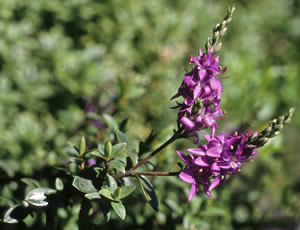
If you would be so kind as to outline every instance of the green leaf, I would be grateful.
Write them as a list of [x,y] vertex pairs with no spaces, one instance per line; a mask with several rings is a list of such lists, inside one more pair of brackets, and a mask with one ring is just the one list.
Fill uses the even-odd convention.
[[85,197],[90,200],[101,199],[101,197],[99,193],[97,192],[93,192],[95,193],[89,193],[85,194]]
[[111,156],[112,150],[112,145],[110,141],[106,141],[104,149],[104,155],[108,160]]
[[82,136],[80,146],[80,154],[81,156],[85,153],[86,149],[86,140],[84,136]]
[[114,158],[124,150],[127,145],[127,143],[120,143],[115,145],[112,147],[111,159],[112,157],[112,159]]
[[121,202],[111,202],[111,205],[114,210],[121,219],[124,220],[126,216],[126,210],[124,206]]
[[67,142],[68,144],[71,148],[71,149],[75,150],[71,152],[73,153],[70,155],[77,156],[80,154],[80,151],[76,145],[70,142]]
[[109,163],[109,164],[111,168],[116,169],[121,172],[124,173],[125,173],[125,163],[117,159],[114,160]]
[[99,192],[100,194],[106,198],[111,200],[115,200],[115,198],[113,198],[112,193],[114,191],[109,190],[111,189],[106,188],[102,188]]
[[117,131],[116,134],[118,141],[122,143],[127,143],[127,145],[125,149],[126,152],[130,158],[134,166],[137,162],[137,156],[136,151],[132,144],[131,144],[126,136],[123,132],[119,131]]
[[116,188],[117,190],[118,185],[117,187],[117,182],[115,180],[112,176],[109,175],[107,176],[108,180],[109,187],[113,192]]
[[201,212],[201,215],[208,216],[226,216],[226,211],[224,209],[216,207],[210,207],[206,209],[204,210],[206,211]]
[[61,191],[65,188],[64,187],[63,183],[61,179],[57,177],[55,181],[55,184],[56,190]]
[[144,187],[143,182],[140,177],[137,176],[136,179],[137,177],[138,182],[143,193],[145,198],[148,202],[151,201],[151,198],[148,194],[145,188]]
[[3,222],[11,224],[18,223],[20,219],[21,220],[25,219],[28,214],[28,210],[24,206],[20,205],[15,205],[7,210],[4,216]]
[[98,144],[98,150],[100,154],[104,156],[105,155],[104,146],[103,144]]
[[131,185],[127,186],[121,187],[118,195],[116,198],[117,199],[122,199],[130,195],[136,188],[136,186],[134,185]]
[[105,122],[108,126],[110,128],[114,131],[117,131],[118,129],[118,124],[114,119],[113,117],[107,114],[103,114],[103,119],[104,117]]
[[118,200],[118,199],[121,189],[119,186],[118,189],[117,187],[113,193],[112,192],[112,197],[117,200]]
[[39,182],[37,180],[29,178],[22,178],[19,180],[26,184],[34,188],[39,188],[40,186]]
[[94,156],[102,159],[106,161],[107,161],[107,158],[101,153],[97,151],[94,151],[89,153]]
[[84,193],[91,193],[99,191],[94,187],[92,180],[84,178],[77,176],[75,176],[73,181],[72,185],[80,191]]
[[[158,201],[153,185],[151,183],[146,177],[142,176],[138,176],[141,180],[141,185],[144,189],[145,193],[147,193],[148,196],[145,196],[150,205],[155,211],[158,211],[159,204]],[[149,201],[147,198],[151,197]]]

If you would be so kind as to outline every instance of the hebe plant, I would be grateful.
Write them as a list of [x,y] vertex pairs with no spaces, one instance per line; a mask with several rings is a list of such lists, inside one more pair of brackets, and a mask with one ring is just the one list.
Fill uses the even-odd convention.
[[[228,11],[223,20],[213,28],[213,36],[206,41],[204,52],[200,48],[198,56],[192,56],[188,59],[192,70],[186,70],[183,81],[173,99],[181,98],[172,109],[178,109],[177,126],[168,140],[155,150],[144,157],[143,156],[156,136],[152,132],[145,142],[141,142],[139,152],[134,148],[124,131],[127,120],[118,124],[111,115],[106,114],[99,120],[98,115],[94,114],[95,108],[91,105],[87,105],[86,112],[89,117],[90,125],[97,127],[108,126],[112,132],[109,139],[104,143],[97,144],[95,149],[95,143],[87,143],[86,138],[82,137],[79,146],[69,143],[71,147],[68,151],[70,158],[64,167],[56,167],[61,172],[55,181],[55,189],[43,187],[37,181],[27,178],[22,179],[24,183],[33,188],[22,201],[8,209],[3,218],[3,222],[13,224],[23,220],[28,214],[46,212],[46,224],[48,229],[56,229],[57,223],[55,214],[61,206],[75,205],[80,203],[80,209],[78,221],[79,229],[89,229],[92,215],[100,211],[108,222],[111,217],[112,209],[123,221],[126,217],[126,208],[122,200],[131,195],[135,190],[139,189],[154,210],[158,210],[159,204],[154,187],[146,176],[175,176],[191,185],[189,200],[193,198],[202,187],[208,197],[212,197],[211,192],[216,186],[225,182],[227,177],[238,172],[246,161],[253,160],[258,153],[257,149],[267,143],[269,139],[279,134],[280,130],[289,122],[293,113],[293,108],[286,114],[275,119],[262,131],[241,133],[234,131],[230,134],[221,134],[218,125],[218,120],[227,118],[221,106],[223,88],[221,81],[227,77],[222,76],[228,68],[219,66],[219,57],[215,55],[222,48],[221,37],[225,35],[228,25],[231,21],[235,8],[233,5]],[[176,151],[185,164],[178,163],[179,168],[173,172],[153,171],[153,165],[149,164],[149,160],[157,155],[165,148],[177,140],[191,138],[195,138],[194,145],[186,150],[190,153],[186,155],[180,151]],[[207,144],[199,144],[201,140],[200,131],[211,131],[204,134]],[[151,168],[146,171],[138,171],[140,167]]]

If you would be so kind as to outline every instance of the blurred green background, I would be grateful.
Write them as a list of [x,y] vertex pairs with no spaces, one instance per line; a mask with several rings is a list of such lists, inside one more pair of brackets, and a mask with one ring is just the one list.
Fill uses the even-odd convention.
[[[14,202],[12,198],[24,199],[24,185],[18,182],[18,178],[29,177],[36,178],[44,184],[53,188],[54,169],[48,167],[65,164],[67,157],[65,149],[67,141],[78,142],[82,134],[90,141],[104,142],[105,129],[92,127],[85,112],[87,104],[92,104],[98,114],[109,113],[119,122],[129,117],[127,134],[138,149],[138,142],[144,140],[152,130],[158,133],[153,147],[167,139],[176,124],[176,111],[168,109],[176,103],[169,100],[177,91],[184,74],[182,66],[188,67],[188,56],[198,54],[198,48],[203,48],[207,37],[211,36],[213,26],[223,18],[228,7],[234,3],[237,9],[223,42],[223,48],[219,54],[222,66],[228,66],[224,83],[222,108],[227,111],[228,119],[221,121],[222,131],[243,130],[261,130],[272,118],[287,112],[290,107],[297,107],[292,121],[280,134],[261,150],[256,160],[245,166],[240,174],[234,176],[213,192],[213,200],[201,193],[188,204],[187,197],[190,186],[174,178],[152,178],[160,203],[160,211],[155,213],[138,192],[126,202],[128,215],[124,222],[113,216],[112,221],[108,223],[95,216],[94,225],[107,229],[196,229],[207,230],[254,229],[271,230],[300,229],[300,163],[298,143],[300,134],[299,102],[300,92],[300,0],[209,1],[201,0],[157,0],[145,1],[123,0],[0,0],[0,7],[0,211],[2,219],[5,210]],[[175,150],[183,150],[192,144],[192,140],[183,140],[169,147],[153,161],[159,170],[178,170],[176,163],[180,161]],[[79,210],[75,204],[69,215],[58,214],[65,224],[65,229],[76,229],[76,216]],[[34,220],[27,220],[29,227]]]

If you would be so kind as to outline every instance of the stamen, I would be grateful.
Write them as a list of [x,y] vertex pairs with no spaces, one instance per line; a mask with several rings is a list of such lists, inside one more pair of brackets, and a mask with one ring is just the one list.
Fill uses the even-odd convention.
[[241,172],[241,169],[238,169],[238,172]]
[[199,71],[201,69],[199,65],[197,68]]
[[203,172],[203,171],[202,167],[199,171],[199,172]]
[[233,162],[231,165],[231,168],[235,168],[235,166]]
[[235,138],[238,134],[238,132],[234,132],[234,133]]
[[230,150],[233,150],[234,148],[234,146],[232,145],[230,145]]

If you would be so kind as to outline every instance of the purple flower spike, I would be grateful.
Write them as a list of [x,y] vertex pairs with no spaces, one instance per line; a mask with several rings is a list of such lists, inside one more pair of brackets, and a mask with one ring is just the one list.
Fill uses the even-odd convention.
[[215,78],[221,73],[219,66],[219,57],[214,57],[211,51],[203,55],[201,49],[199,51],[199,57],[190,56],[190,63],[193,67],[191,72],[185,74],[183,81],[176,94],[171,99],[182,97],[184,99],[182,103],[178,103],[174,108],[179,108],[178,117],[178,121],[184,128],[188,134],[194,136],[196,132],[208,127],[211,127],[211,133],[213,136],[218,127],[217,120],[225,116],[220,108],[222,89],[221,81]]

